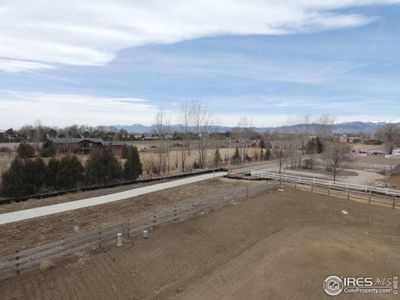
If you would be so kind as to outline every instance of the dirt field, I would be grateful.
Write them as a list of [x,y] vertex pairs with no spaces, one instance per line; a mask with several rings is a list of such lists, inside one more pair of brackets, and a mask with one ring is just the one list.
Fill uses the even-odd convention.
[[[215,196],[242,190],[247,186],[263,184],[259,182],[244,182],[220,178],[221,179],[209,180],[200,182],[132,198],[133,199],[123,200],[108,204],[77,210],[10,224],[0,225],[0,255],[12,253],[18,249],[20,250],[33,247],[48,242],[61,239],[74,233],[87,231],[98,228],[104,225],[116,223],[122,221],[127,218],[133,218],[138,215],[148,214],[150,218],[155,212],[173,208],[180,203],[189,201],[195,203],[200,203]],[[36,204],[34,199],[29,202],[12,204],[14,209],[18,207]],[[70,197],[77,196],[72,194],[63,196],[62,201],[65,202]],[[54,200],[50,198],[42,201],[50,202]],[[4,211],[7,207],[8,206],[4,206]],[[39,202],[42,200],[35,200]]]
[[379,164],[386,165],[391,165],[395,166],[398,164],[400,164],[400,158],[389,158],[374,156],[369,156],[365,157],[359,156],[352,156],[352,159],[357,163]]
[[[78,257],[47,271],[34,271],[0,282],[0,299],[219,299],[239,300],[246,299],[331,299],[322,291],[322,283],[326,275],[386,277],[398,275],[400,268],[400,211],[356,203],[351,201],[302,192],[266,192],[237,205],[226,206],[201,217],[177,224],[166,226],[151,232],[148,241],[138,238],[120,248],[113,247],[104,252]],[[380,297],[357,294],[353,298],[343,294],[339,299],[391,299],[390,295]],[[343,209],[349,213],[343,214]]]

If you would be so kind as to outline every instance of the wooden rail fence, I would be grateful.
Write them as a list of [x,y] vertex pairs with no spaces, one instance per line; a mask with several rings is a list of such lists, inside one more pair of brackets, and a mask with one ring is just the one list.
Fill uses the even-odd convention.
[[145,230],[150,230],[157,226],[161,226],[170,223],[183,221],[202,214],[226,203],[233,201],[238,201],[243,200],[268,189],[272,189],[273,185],[261,184],[253,187],[247,187],[230,193],[226,193],[197,203],[186,202],[178,206],[175,206],[168,210],[161,210],[150,214],[145,214],[126,219],[122,222],[102,227],[98,229],[65,238],[61,240],[48,243],[33,248],[20,251],[1,257],[0,258],[0,279],[8,278],[39,267],[44,260],[53,261],[80,253],[90,251],[112,243],[116,243],[117,234],[121,233],[124,239],[128,239],[140,234]]
[[282,174],[271,173],[262,171],[251,171],[252,176],[290,185],[297,189],[333,196],[350,200],[366,202],[370,204],[374,204],[381,205],[393,208],[400,208],[398,203],[400,200],[400,190],[352,184],[331,181],[305,177]]

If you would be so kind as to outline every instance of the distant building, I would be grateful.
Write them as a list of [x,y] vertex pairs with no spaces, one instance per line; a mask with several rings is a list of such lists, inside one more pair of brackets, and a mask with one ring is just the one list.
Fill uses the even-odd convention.
[[400,157],[400,149],[395,149],[394,151],[393,149],[392,156]]
[[50,141],[55,147],[57,153],[68,153],[85,154],[89,154],[96,149],[105,146],[111,146],[113,151],[114,155],[121,156],[123,147],[126,143],[121,141],[105,141],[100,138],[51,138]]
[[391,170],[389,179],[389,183],[390,187],[395,188],[400,188],[400,164],[396,166],[396,167]]
[[105,145],[107,145],[111,146],[113,151],[114,155],[121,157],[122,156],[123,148],[124,145],[128,145],[125,142],[121,141],[104,141]]

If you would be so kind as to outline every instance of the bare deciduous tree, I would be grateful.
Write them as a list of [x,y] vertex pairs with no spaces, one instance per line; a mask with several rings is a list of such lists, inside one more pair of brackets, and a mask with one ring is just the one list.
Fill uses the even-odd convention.
[[[160,108],[156,115],[155,120],[155,124],[153,128],[154,133],[158,136],[158,144],[159,167],[159,174],[161,175],[162,171],[169,171],[169,146],[168,142],[167,137],[170,133],[171,130],[170,125],[170,121],[169,116],[168,118],[164,109]],[[167,153],[167,170],[164,170],[163,165],[163,161],[162,157],[165,152]]]
[[300,155],[298,155],[298,166],[296,167],[301,168],[302,166],[302,158],[306,151],[306,146],[307,140],[311,134],[312,130],[312,120],[311,115],[307,114],[300,118],[300,122],[297,130],[299,138],[299,149]]
[[333,126],[335,123],[335,118],[331,116],[327,115],[323,115],[325,116],[321,116],[315,125],[315,130],[317,134],[321,139],[324,142],[332,137],[333,131]]
[[325,150],[324,157],[327,164],[328,169],[332,172],[333,177],[333,181],[336,182],[336,178],[343,170],[344,166],[344,162],[349,161],[351,149],[347,142],[336,139],[333,140],[328,142]]
[[247,117],[242,117],[239,121],[238,125],[237,127],[233,129],[233,137],[239,141],[239,145],[238,147],[240,155],[241,163],[244,163],[245,158],[248,156],[248,144],[252,134],[252,128],[251,121],[248,120]]
[[181,110],[181,121],[183,125],[183,144],[181,150],[181,171],[185,173],[186,161],[186,157],[189,155],[190,151],[190,127],[192,118],[191,113],[190,103],[186,102],[182,105]]
[[279,168],[279,174],[281,174],[284,163],[288,162],[287,161],[288,155],[288,146],[290,143],[285,137],[284,139],[275,144],[274,148],[272,153],[274,158],[278,160]]
[[195,131],[198,138],[198,156],[199,154],[198,162],[198,166],[202,169],[206,167],[206,159],[207,149],[212,122],[212,115],[209,111],[207,106],[200,102],[193,101],[190,105],[190,113],[193,125],[194,125]]
[[377,135],[383,140],[385,145],[386,151],[390,154],[392,153],[395,146],[400,143],[400,129],[398,125],[394,123],[387,123],[386,125],[379,130]]

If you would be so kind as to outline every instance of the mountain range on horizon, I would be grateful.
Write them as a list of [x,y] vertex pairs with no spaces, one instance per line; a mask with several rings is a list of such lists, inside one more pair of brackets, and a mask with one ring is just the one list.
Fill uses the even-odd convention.
[[[337,134],[356,134],[361,132],[366,133],[374,133],[387,123],[383,122],[367,122],[355,121],[353,122],[347,122],[337,123],[333,125],[333,132]],[[107,126],[111,128],[123,129],[131,133],[146,134],[153,133],[155,125],[148,126],[141,124],[133,124],[131,125],[121,125]],[[274,132],[286,132],[291,133],[295,132],[299,127],[305,124],[297,124],[295,125],[289,125],[273,127],[251,127],[257,132],[263,132],[267,131]],[[211,127],[213,132],[225,132],[230,131],[236,126],[221,126],[215,125]],[[184,127],[182,124],[171,124],[172,131],[182,132]]]

